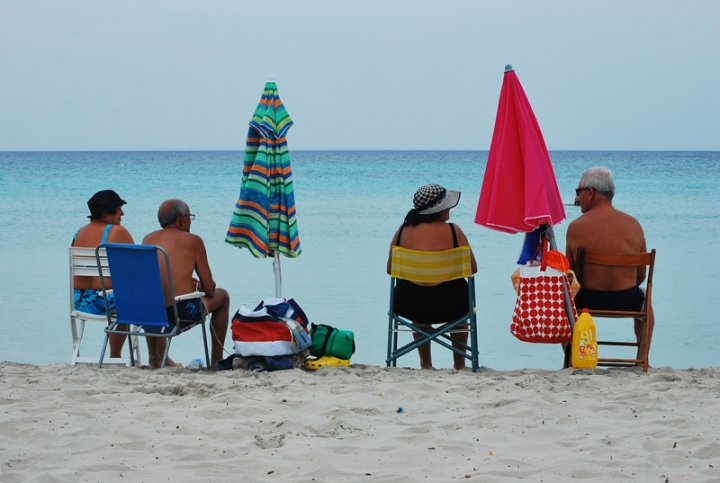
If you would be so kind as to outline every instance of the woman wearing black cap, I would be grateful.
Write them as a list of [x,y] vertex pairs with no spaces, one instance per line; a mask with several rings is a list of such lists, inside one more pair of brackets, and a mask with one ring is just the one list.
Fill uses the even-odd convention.
[[[469,246],[466,236],[458,226],[448,222],[451,209],[459,203],[460,192],[446,189],[436,184],[427,184],[420,187],[416,192],[413,199],[414,208],[408,212],[404,221],[395,234],[392,240],[387,265],[387,273],[391,273],[392,246],[396,246],[421,251],[440,251],[462,246]],[[431,329],[431,325],[457,319],[468,312],[468,292],[466,279],[461,279],[440,283],[415,283],[401,279],[396,283],[394,299],[394,312],[419,325]],[[430,342],[418,347],[421,369],[433,369]],[[458,370],[465,368],[465,357],[454,353],[454,367]],[[468,332],[462,332],[454,336],[463,343],[467,342]],[[473,274],[477,271],[476,260],[471,251]],[[421,335],[413,331],[413,336],[417,339]]]
[[[90,212],[90,222],[75,233],[71,246],[93,248],[102,243],[109,242],[134,244],[134,240],[127,229],[120,224],[124,213],[121,207],[127,202],[122,199],[112,190],[104,190],[96,193],[87,202]],[[74,279],[74,304],[76,310],[103,316],[106,312],[104,299],[100,291],[101,287],[99,277],[76,277]],[[126,336],[111,334],[109,340],[112,358],[120,358]],[[109,293],[108,301],[110,305],[110,311],[114,310],[114,300]],[[108,278],[105,283],[111,288],[111,282]]]

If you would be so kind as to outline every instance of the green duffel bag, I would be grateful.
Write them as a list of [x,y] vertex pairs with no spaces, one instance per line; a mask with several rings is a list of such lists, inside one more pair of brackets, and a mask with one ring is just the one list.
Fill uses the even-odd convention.
[[354,334],[352,331],[346,331],[337,329],[327,325],[317,324],[311,324],[311,330],[310,334],[312,340],[311,355],[315,357],[330,356],[342,359],[349,360],[355,351]]

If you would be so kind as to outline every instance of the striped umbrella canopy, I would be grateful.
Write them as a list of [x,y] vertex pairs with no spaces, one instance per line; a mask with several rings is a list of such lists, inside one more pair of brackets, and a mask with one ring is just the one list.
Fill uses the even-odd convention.
[[225,241],[235,246],[248,248],[254,257],[275,256],[278,265],[277,276],[279,276],[279,265],[278,252],[288,257],[296,257],[301,253],[300,242],[297,227],[291,165],[286,139],[286,135],[293,122],[279,97],[276,84],[271,75],[266,84],[260,101],[250,122],[246,145],[240,194],[231,219]]

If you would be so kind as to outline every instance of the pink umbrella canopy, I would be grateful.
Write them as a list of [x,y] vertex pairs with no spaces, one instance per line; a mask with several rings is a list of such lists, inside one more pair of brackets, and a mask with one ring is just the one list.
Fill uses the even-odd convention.
[[507,64],[503,79],[495,126],[476,214],[475,223],[497,230],[510,233],[530,232],[544,224],[554,225],[565,219],[566,215],[547,148],[541,131],[532,109],[518,78],[511,66]]

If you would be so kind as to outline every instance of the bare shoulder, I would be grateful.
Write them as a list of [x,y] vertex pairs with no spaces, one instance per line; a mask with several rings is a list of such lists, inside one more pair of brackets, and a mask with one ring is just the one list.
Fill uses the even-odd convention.
[[126,228],[121,225],[113,225],[108,235],[108,241],[110,242],[131,243],[135,243],[130,233]]
[[147,235],[143,238],[142,244],[146,244],[153,245],[157,244],[160,239],[160,235],[161,235],[163,230],[159,230],[152,232]]
[[452,224],[455,228],[457,237],[458,237],[458,244],[462,246],[467,245],[469,245],[469,242],[465,234],[459,225],[458,225],[454,223]]
[[200,249],[205,250],[204,243],[203,239],[198,235],[190,233],[186,233],[188,242],[194,246],[198,249]]

